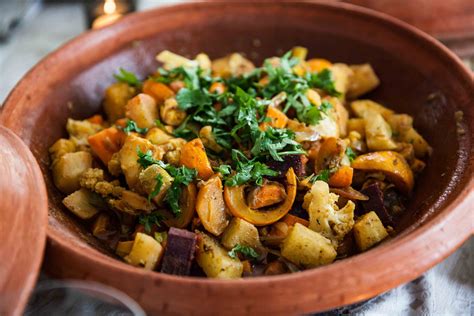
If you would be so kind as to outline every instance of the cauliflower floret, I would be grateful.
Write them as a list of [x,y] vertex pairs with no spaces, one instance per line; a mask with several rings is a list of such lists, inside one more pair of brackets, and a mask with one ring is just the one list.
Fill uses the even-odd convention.
[[87,138],[92,135],[102,130],[104,127],[98,124],[92,123],[86,120],[81,121],[79,120],[68,119],[66,128],[70,136],[70,139],[75,142],[76,145],[88,145]]
[[186,140],[185,140],[181,138],[174,138],[170,140],[165,144],[158,146],[158,149],[164,152],[163,158],[166,162],[171,164],[174,165],[179,165],[180,155],[181,157],[181,150],[185,143],[186,145]]
[[107,182],[109,181],[104,181],[104,170],[97,168],[89,168],[81,175],[80,182],[81,187],[88,189],[99,194],[104,197],[111,195],[119,197],[125,189],[119,186],[119,182],[117,181]]
[[177,126],[181,124],[187,116],[186,112],[180,109],[177,102],[175,98],[170,98],[166,100],[165,100],[164,104],[160,107],[160,115],[161,119],[165,124],[173,126]]
[[321,181],[316,181],[312,186],[311,190],[305,195],[304,200],[303,207],[308,211],[310,223],[309,228],[321,234],[330,240],[336,248],[340,241],[341,242],[345,235],[351,231],[354,225],[354,213],[355,205],[352,201],[348,201],[346,205],[341,209],[339,209],[336,203],[339,197],[338,194],[330,193],[328,183]]
[[110,174],[117,177],[118,176],[121,174],[122,170],[121,171],[120,158],[118,152],[116,153],[114,153],[108,163],[108,170]]

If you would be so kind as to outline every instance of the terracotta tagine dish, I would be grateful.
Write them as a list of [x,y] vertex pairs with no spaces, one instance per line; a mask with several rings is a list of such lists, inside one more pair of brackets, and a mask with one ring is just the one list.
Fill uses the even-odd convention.
[[[300,314],[322,311],[365,300],[415,278],[451,254],[473,233],[474,177],[474,85],[472,75],[456,56],[434,39],[412,27],[386,15],[344,3],[334,3],[210,2],[178,5],[130,15],[111,26],[79,36],[45,58],[22,79],[8,97],[0,115],[0,123],[17,134],[30,149],[41,168],[48,193],[49,217],[44,268],[54,277],[93,280],[112,286],[130,295],[150,314]],[[319,57],[351,64],[370,62],[383,84],[368,95],[371,99],[388,104],[397,112],[414,116],[415,126],[433,148],[433,154],[417,184],[400,224],[395,228],[399,235],[369,251],[322,267],[291,274],[225,281],[193,277],[180,277],[147,271],[127,265],[108,252],[61,203],[63,196],[53,184],[48,149],[57,139],[66,135],[65,125],[68,117],[83,119],[100,111],[104,89],[115,80],[113,75],[121,67],[134,72],[143,78],[158,68],[155,54],[166,49],[187,57],[206,52],[212,59],[233,52],[241,52],[259,65],[265,57],[280,55],[298,44]]]

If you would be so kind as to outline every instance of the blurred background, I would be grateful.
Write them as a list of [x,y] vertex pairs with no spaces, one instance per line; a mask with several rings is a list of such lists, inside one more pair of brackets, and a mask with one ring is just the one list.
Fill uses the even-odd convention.
[[[115,22],[126,14],[159,6],[175,4],[186,0],[11,0],[0,0],[0,105],[4,101],[8,93],[23,75],[43,57],[72,38],[92,28],[100,28]],[[328,315],[347,313],[366,315],[419,315],[423,314],[452,315],[474,315],[474,241],[472,237],[468,242],[453,255],[418,279],[393,290],[364,304],[326,313]],[[420,28],[436,37],[450,48],[463,59],[467,66],[472,68],[474,59],[474,0],[345,0],[345,1],[372,8],[398,17]],[[80,295],[72,289],[86,285],[80,284],[62,283],[42,275],[26,313],[32,315],[73,314],[77,315],[94,314],[110,314],[108,309],[98,310],[94,307],[106,308],[100,304],[96,306],[97,294],[87,297],[83,289]],[[114,305],[119,314],[140,314],[139,308],[130,301],[127,306],[118,307]],[[103,290],[123,302],[127,300],[111,289]],[[66,300],[69,305],[64,309],[58,309]],[[103,288],[99,285],[93,285],[94,291],[98,291]],[[73,310],[67,308],[80,308]]]
[[[4,101],[8,93],[19,79],[40,59],[60,45],[92,27],[101,27],[114,22],[124,15],[134,11],[139,11],[154,7],[184,2],[186,0],[0,0],[0,74],[0,105]],[[372,8],[398,17],[426,31],[435,36],[451,48],[469,64],[474,54],[474,0],[341,0],[347,2]]]

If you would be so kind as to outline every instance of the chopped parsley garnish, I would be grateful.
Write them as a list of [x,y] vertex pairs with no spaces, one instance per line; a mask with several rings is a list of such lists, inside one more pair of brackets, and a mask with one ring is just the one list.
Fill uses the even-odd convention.
[[153,191],[148,195],[148,201],[149,201],[158,195],[163,185],[163,176],[160,174],[158,174],[155,179],[156,181],[155,187]]
[[232,159],[236,165],[236,173],[228,177],[225,181],[225,186],[235,186],[247,183],[252,182],[258,185],[263,185],[263,176],[276,176],[280,173],[269,168],[268,166],[261,162],[255,161],[254,159],[250,160],[241,152],[237,150],[233,149],[232,152]]
[[[137,153],[138,157],[137,161],[144,169],[154,164],[156,164],[167,171],[174,179],[171,185],[168,189],[165,196],[164,201],[167,202],[175,216],[179,216],[181,212],[179,203],[179,199],[181,194],[183,185],[188,185],[195,179],[197,175],[197,171],[194,169],[188,168],[184,166],[177,167],[167,164],[162,161],[154,159],[150,150],[145,153],[141,152],[141,150],[137,147]],[[157,191],[156,196],[161,188],[162,183],[157,190],[156,186],[155,189],[152,193]],[[160,181],[157,178],[157,186]]]
[[224,164],[212,169],[215,169],[213,170],[222,174],[220,175],[226,176],[230,174],[231,172],[231,166]]
[[236,253],[240,253],[246,258],[254,260],[258,258],[258,253],[251,247],[239,244],[238,244],[232,248],[228,253],[228,254],[231,258],[236,259],[238,258],[238,254]]
[[138,127],[136,122],[132,120],[127,120],[126,126],[123,129],[123,130],[127,135],[131,133],[131,132],[135,132],[140,134],[144,134],[148,132],[148,128],[140,128]]
[[137,162],[140,164],[143,169],[145,169],[150,166],[154,164],[158,164],[162,163],[162,162],[153,158],[151,150],[149,150],[145,153],[142,152],[138,146],[137,148],[137,154],[138,158]]
[[126,83],[132,86],[139,87],[140,87],[142,83],[141,82],[134,73],[128,71],[122,68],[120,68],[118,74],[114,74],[114,78],[119,81],[122,82]]
[[151,212],[153,213],[145,214],[141,214],[138,219],[139,223],[140,224],[144,226],[145,232],[150,233],[153,225],[160,227],[161,223],[164,219],[162,215],[157,212]]
[[348,158],[351,163],[357,156],[355,152],[353,151],[351,147],[347,147],[345,153],[345,154]]
[[309,180],[312,184],[313,183],[319,180],[321,181],[328,182],[329,180],[330,174],[330,170],[328,169],[323,169],[325,170],[321,170],[317,175],[313,175]]
[[323,90],[332,96],[339,96],[342,94],[336,90],[335,85],[333,78],[332,73],[329,69],[325,69],[320,72],[316,73],[306,73],[306,79],[309,85],[312,87]]

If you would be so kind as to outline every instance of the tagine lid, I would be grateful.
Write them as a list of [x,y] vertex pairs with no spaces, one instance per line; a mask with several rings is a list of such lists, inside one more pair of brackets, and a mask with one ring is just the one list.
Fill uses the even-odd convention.
[[2,238],[0,245],[0,258],[1,262],[0,275],[0,315],[21,315],[30,294],[35,285],[42,261],[46,240],[47,218],[48,209],[47,202],[47,194],[41,171],[32,153],[19,137],[5,127],[0,126],[0,234]]

